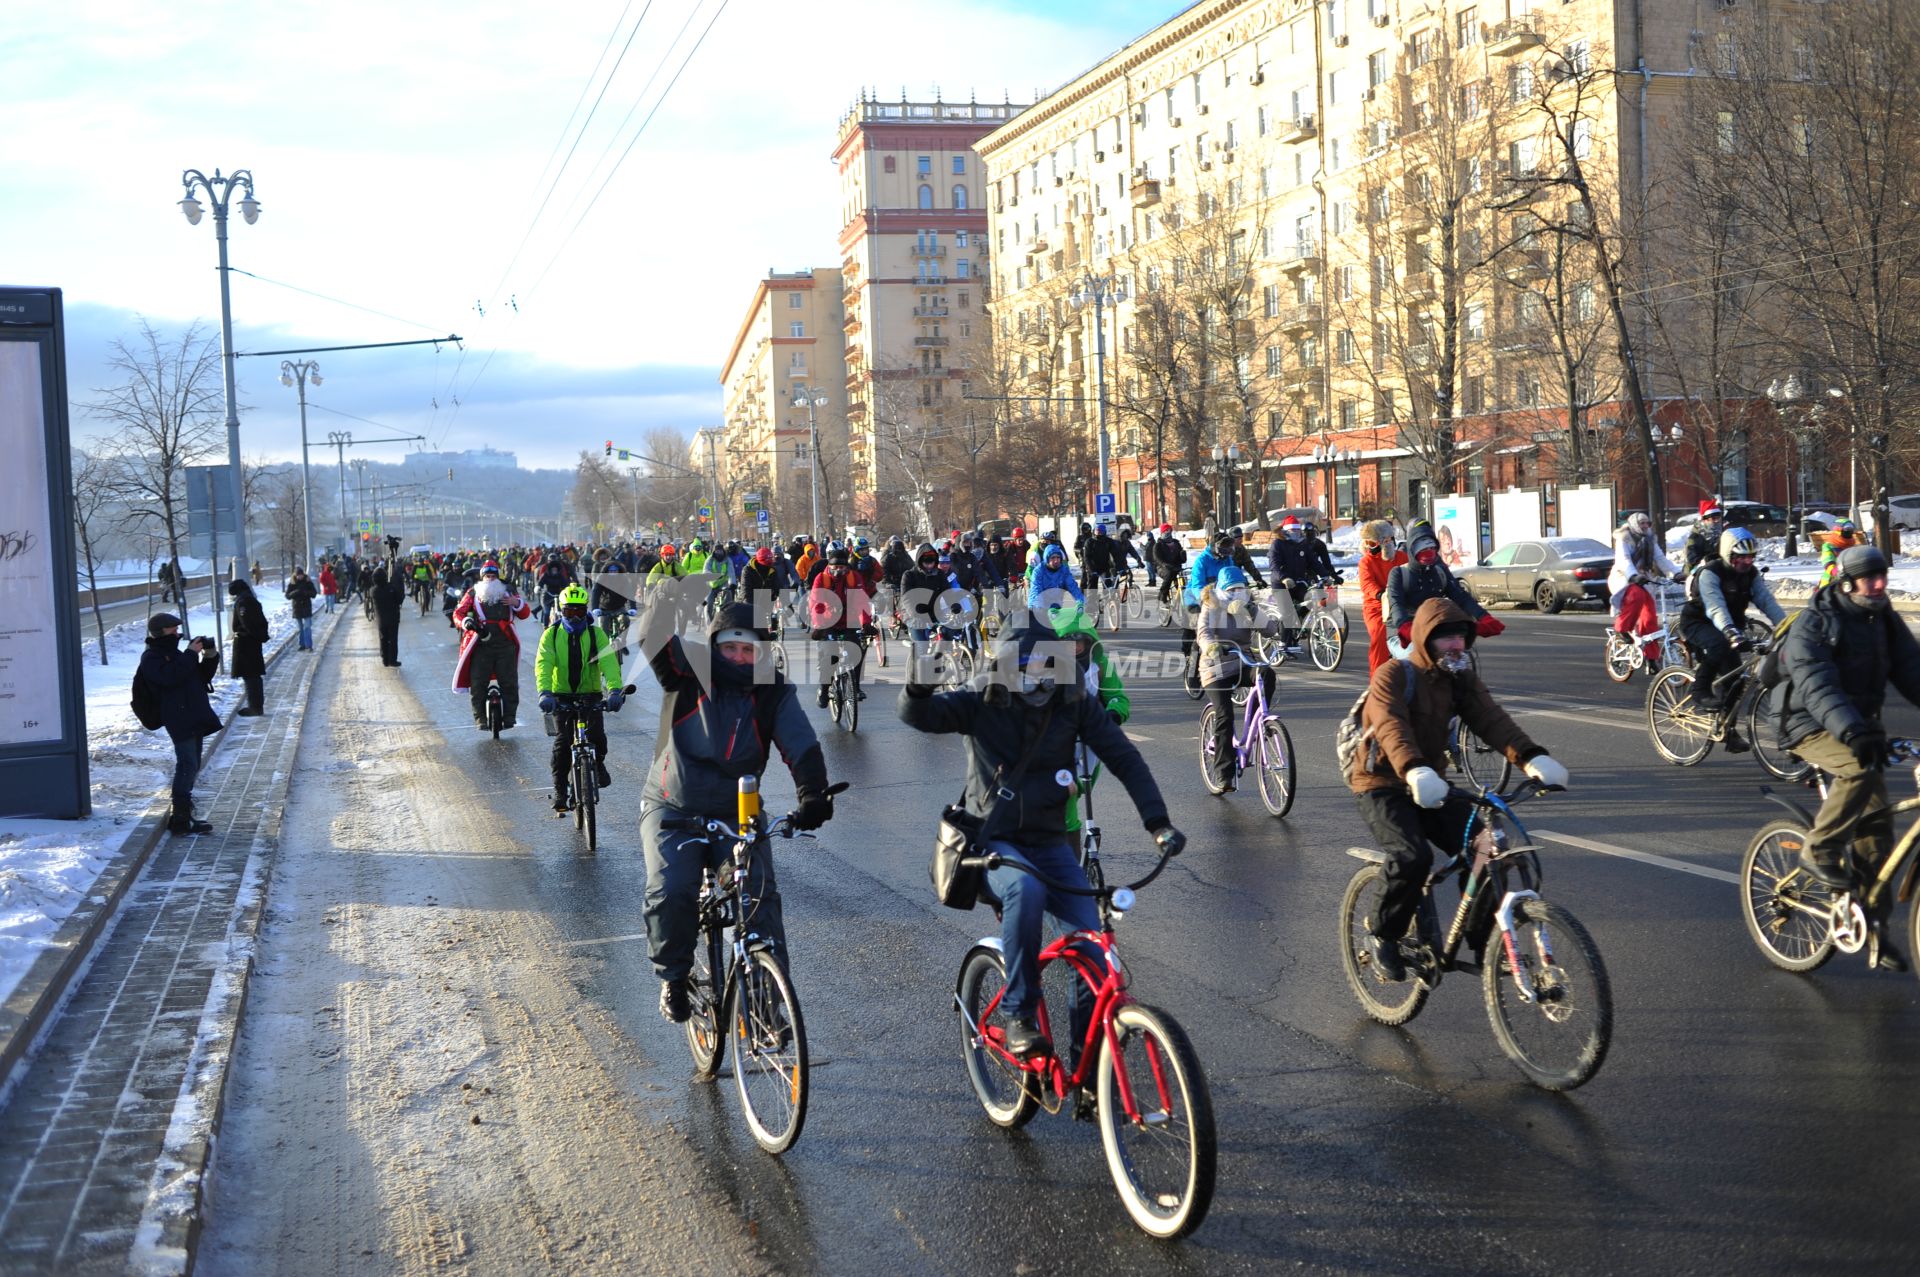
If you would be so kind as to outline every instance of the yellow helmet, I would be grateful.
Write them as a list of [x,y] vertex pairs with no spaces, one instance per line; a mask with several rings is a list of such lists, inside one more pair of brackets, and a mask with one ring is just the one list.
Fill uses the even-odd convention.
[[586,589],[578,584],[567,586],[561,597],[561,606],[588,606],[590,602],[589,595]]

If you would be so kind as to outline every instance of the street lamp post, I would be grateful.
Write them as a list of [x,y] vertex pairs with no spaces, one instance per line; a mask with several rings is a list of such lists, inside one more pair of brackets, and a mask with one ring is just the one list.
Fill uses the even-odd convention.
[[1220,511],[1224,516],[1221,521],[1229,528],[1237,524],[1237,504],[1232,486],[1233,474],[1241,455],[1237,444],[1229,443],[1224,448],[1216,444],[1211,451],[1211,456],[1219,475]]
[[345,554],[353,542],[352,528],[347,516],[344,476],[345,461],[344,450],[352,441],[351,432],[331,431],[327,434],[329,445],[335,447],[338,472],[338,497],[340,517],[342,521],[342,537],[340,553]]
[[1095,276],[1090,272],[1084,275],[1072,299],[1077,308],[1092,303],[1095,310],[1099,492],[1110,492],[1110,439],[1108,426],[1105,370],[1106,346],[1103,313],[1109,301],[1117,302],[1126,300],[1124,284],[1114,275]]
[[1323,493],[1326,513],[1326,526],[1330,535],[1337,513],[1336,488],[1338,466],[1357,462],[1359,455],[1357,449],[1340,447],[1324,442],[1312,448],[1311,457],[1316,463],[1325,467],[1325,477]]
[[242,168],[224,177],[218,169],[210,179],[196,168],[183,171],[182,180],[185,194],[178,204],[191,226],[199,224],[204,210],[195,195],[196,188],[204,190],[213,209],[218,250],[226,424],[239,570],[251,561],[245,515],[235,380],[235,352],[233,346],[230,297],[227,229],[229,201],[236,185],[244,191],[239,208],[248,225],[256,223],[261,208],[254,195],[251,171]]
[[812,513],[811,533],[816,536],[820,536],[818,490],[819,456],[816,409],[827,405],[830,401],[828,396],[823,392],[801,385],[796,388],[793,405],[797,407],[805,406],[808,413],[810,461],[810,497]]
[[319,386],[324,381],[314,360],[282,361],[280,379],[282,386],[297,387],[299,396],[302,452],[302,498],[305,546],[302,566],[314,563],[314,548],[312,526],[309,453],[305,392],[308,384]]

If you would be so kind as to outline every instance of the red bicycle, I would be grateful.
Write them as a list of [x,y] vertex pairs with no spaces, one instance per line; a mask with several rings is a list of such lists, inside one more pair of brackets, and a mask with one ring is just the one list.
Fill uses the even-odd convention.
[[[1132,999],[1112,923],[1135,905],[1135,893],[1160,875],[1169,857],[1164,852],[1151,872],[1130,886],[1106,887],[1099,862],[1099,829],[1088,825],[1082,859],[1092,890],[1059,884],[1024,863],[990,855],[968,859],[985,870],[1004,865],[1027,871],[1055,890],[1093,896],[1100,906],[1101,930],[1068,933],[1049,943],[1038,957],[1043,980],[1050,964],[1063,962],[1089,994],[1093,1008],[1072,1070],[1054,1053],[1022,1059],[1006,1049],[1006,1017],[999,1012],[1007,975],[999,937],[984,938],[965,955],[957,982],[954,1002],[962,1017],[962,1045],[969,1079],[990,1120],[1008,1130],[1026,1125],[1041,1106],[1056,1114],[1074,1097],[1077,1117],[1089,1116],[1097,1123],[1112,1179],[1134,1223],[1150,1235],[1171,1240],[1198,1228],[1208,1211],[1215,1184],[1217,1141],[1209,1089],[1197,1056],[1181,1026],[1165,1012]],[[1056,1040],[1044,998],[1037,1021],[1051,1042]]]

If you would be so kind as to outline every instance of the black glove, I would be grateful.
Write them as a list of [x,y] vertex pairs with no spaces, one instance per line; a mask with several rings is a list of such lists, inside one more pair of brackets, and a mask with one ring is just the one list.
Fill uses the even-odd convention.
[[1118,709],[1109,707],[1107,711],[1111,719],[1116,725],[1123,724],[1126,720]]
[[832,797],[826,794],[810,792],[801,796],[799,805],[793,816],[794,827],[799,830],[816,830],[832,818],[834,806]]
[[1749,650],[1753,646],[1743,631],[1729,627],[1724,633],[1734,651],[1743,653]]
[[463,628],[469,631],[477,631],[480,627],[477,621],[473,617],[469,616],[463,622]]
[[1884,769],[1890,760],[1889,742],[1885,731],[1877,727],[1861,727],[1848,732],[1843,742],[1863,768],[1874,770]]
[[816,642],[823,641],[826,637],[827,631],[819,629],[810,629],[809,636],[811,640]]
[[1157,844],[1164,853],[1170,857],[1179,855],[1186,845],[1186,836],[1170,824],[1163,824],[1151,831]]

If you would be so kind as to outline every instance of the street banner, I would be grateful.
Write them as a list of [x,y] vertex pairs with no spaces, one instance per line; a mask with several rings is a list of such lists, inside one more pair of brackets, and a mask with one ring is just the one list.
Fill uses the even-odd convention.
[[1471,496],[1435,497],[1433,504],[1433,520],[1442,561],[1454,569],[1478,565],[1479,559],[1479,512],[1477,499]]

